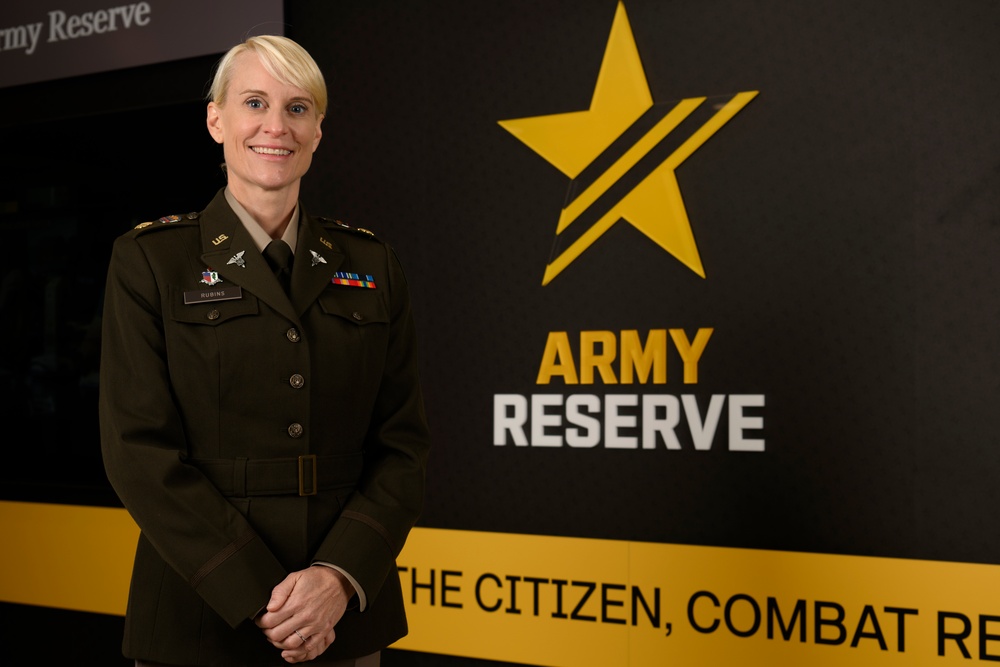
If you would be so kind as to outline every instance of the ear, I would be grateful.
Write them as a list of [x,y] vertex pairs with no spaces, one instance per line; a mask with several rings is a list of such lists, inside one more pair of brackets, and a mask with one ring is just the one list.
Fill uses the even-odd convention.
[[313,153],[318,148],[320,141],[322,137],[322,129],[321,125],[326,115],[319,115],[316,126],[316,135],[313,142],[312,151]]
[[220,144],[223,144],[224,136],[220,110],[218,106],[215,102],[210,102],[207,106],[207,111],[206,124],[209,132],[215,141]]

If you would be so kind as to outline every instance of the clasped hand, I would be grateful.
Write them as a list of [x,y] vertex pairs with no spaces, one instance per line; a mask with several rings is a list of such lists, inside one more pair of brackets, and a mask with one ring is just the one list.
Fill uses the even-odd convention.
[[275,587],[263,613],[256,618],[255,622],[271,644],[282,650],[281,656],[288,663],[304,662],[315,658],[326,650],[335,640],[334,627],[344,614],[350,597],[354,592],[351,585],[341,572],[327,566],[313,566],[304,570],[293,572]]

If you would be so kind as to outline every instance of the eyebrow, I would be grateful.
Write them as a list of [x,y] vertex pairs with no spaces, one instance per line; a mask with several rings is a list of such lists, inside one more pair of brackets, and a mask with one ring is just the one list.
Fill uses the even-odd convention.
[[[244,95],[251,94],[265,97],[269,97],[265,91],[256,89],[248,89],[240,91],[239,95]],[[299,101],[306,102],[310,104],[314,104],[314,100],[310,97],[295,96],[295,97],[289,98],[289,101]]]

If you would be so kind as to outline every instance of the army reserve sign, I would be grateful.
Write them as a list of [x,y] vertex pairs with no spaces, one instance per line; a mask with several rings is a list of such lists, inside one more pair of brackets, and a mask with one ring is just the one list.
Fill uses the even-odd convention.
[[[493,398],[493,446],[591,448],[599,447],[640,451],[683,450],[689,435],[693,451],[765,452],[766,444],[763,438],[765,395],[739,392],[698,397],[692,391],[699,380],[698,365],[715,330],[704,326],[689,334],[682,328],[654,328],[645,331],[627,325],[618,330],[549,331],[535,379],[541,393],[496,393]],[[754,91],[718,98],[693,98],[667,104],[654,104],[623,3],[618,4],[589,110],[502,121],[498,123],[572,179],[565,204],[558,221],[553,251],[542,281],[544,287],[621,218],[627,221],[703,279],[705,274],[674,170],[758,94]],[[683,364],[683,395],[661,393],[667,381],[668,354]],[[642,393],[595,393],[595,386],[637,385],[654,385]],[[548,387],[554,380],[568,387],[582,387],[583,393],[558,393]]]
[[128,3],[103,2],[92,0],[62,0],[58,2],[8,2],[0,5],[0,88],[145,65],[223,52],[249,32],[283,34],[283,4],[277,0],[217,0],[213,2],[199,2],[195,0],[150,0]]

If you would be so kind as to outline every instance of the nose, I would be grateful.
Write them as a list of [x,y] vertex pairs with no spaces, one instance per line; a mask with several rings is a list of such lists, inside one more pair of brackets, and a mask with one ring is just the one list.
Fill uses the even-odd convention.
[[272,136],[282,136],[287,130],[287,123],[282,109],[278,108],[270,108],[264,118],[263,127],[264,132]]

